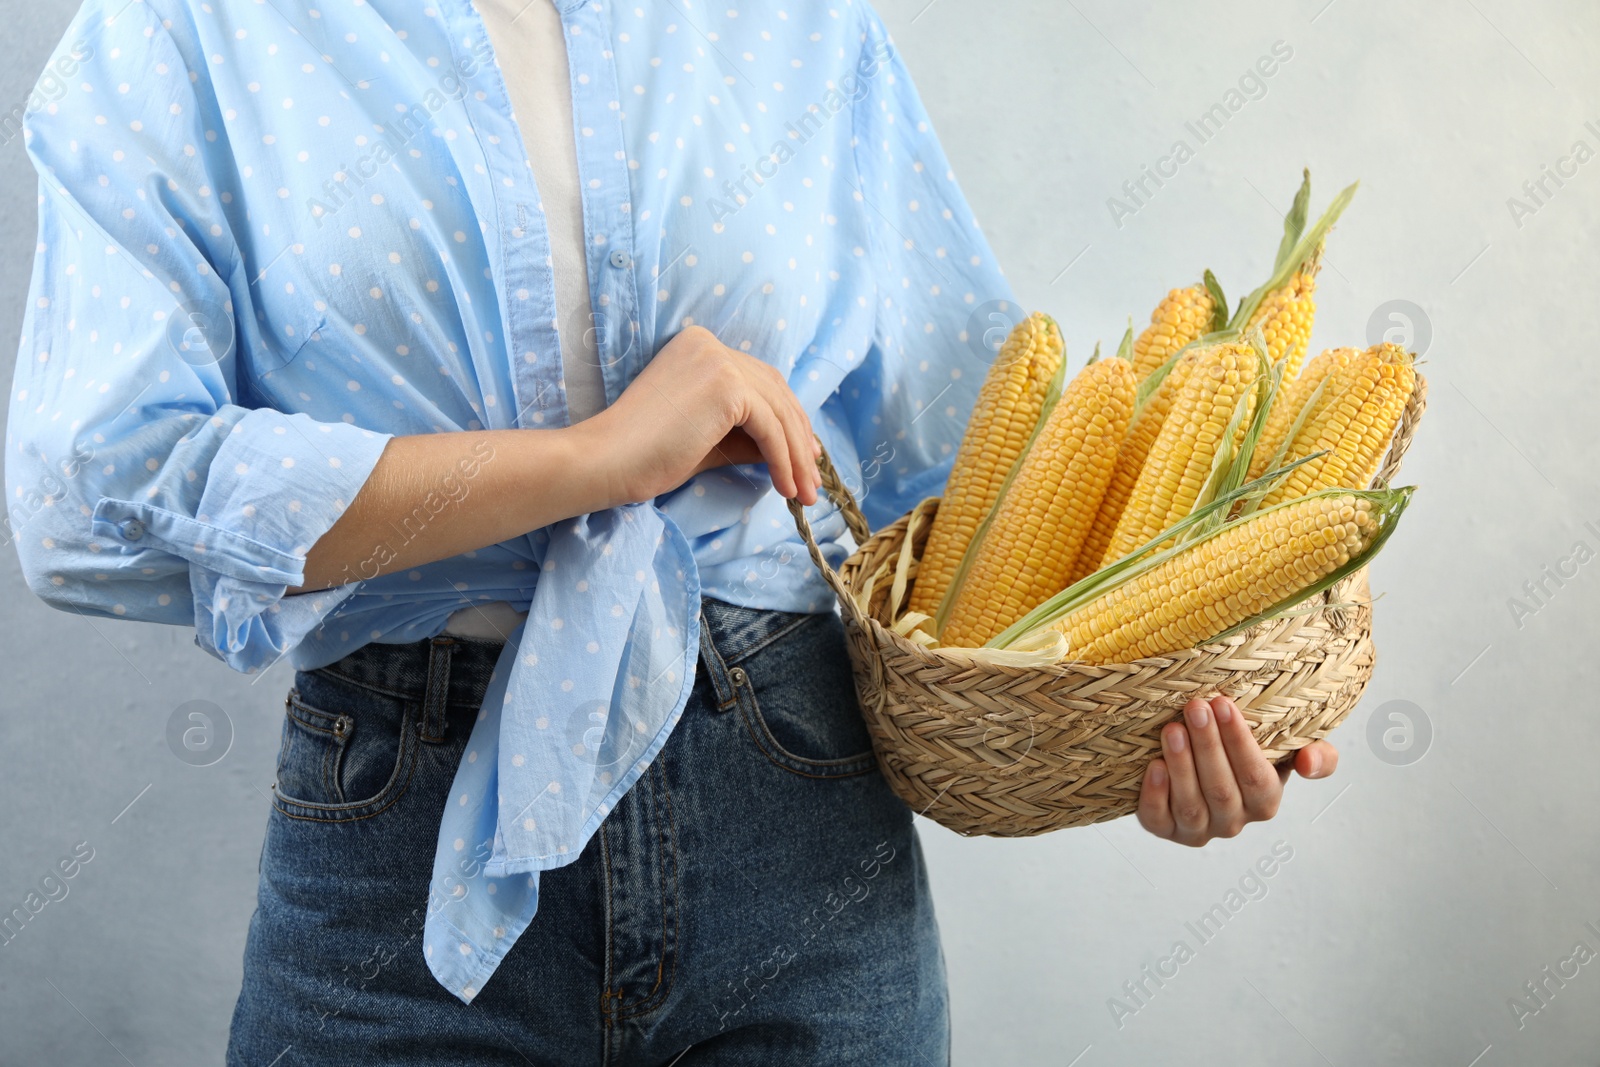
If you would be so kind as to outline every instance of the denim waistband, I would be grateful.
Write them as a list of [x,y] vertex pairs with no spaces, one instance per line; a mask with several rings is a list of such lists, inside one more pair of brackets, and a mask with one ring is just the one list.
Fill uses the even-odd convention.
[[701,623],[725,664],[731,666],[751,656],[798,625],[816,617],[810,614],[740,606],[705,596],[702,600]]
[[[433,703],[442,695],[449,706],[479,707],[504,643],[443,633],[436,637],[401,644],[371,643],[317,671],[365,688],[404,700]],[[706,597],[701,600],[701,626],[726,667],[734,666],[813,617],[809,614],[745,607]],[[429,694],[429,685],[448,689],[445,694]]]
[[[429,705],[476,708],[481,705],[504,643],[446,634],[405,644],[371,642],[339,660],[311,671],[399,699]],[[430,692],[430,686],[445,690],[443,701]]]

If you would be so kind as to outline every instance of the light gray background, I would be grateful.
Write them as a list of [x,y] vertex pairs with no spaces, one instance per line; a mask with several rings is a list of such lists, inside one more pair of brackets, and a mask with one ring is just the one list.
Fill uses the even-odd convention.
[[[1598,9],[1584,0],[1462,0],[1120,4],[1110,0],[882,0],[880,7],[909,63],[966,192],[1025,304],[1057,315],[1077,359],[1210,265],[1235,297],[1264,277],[1300,167],[1312,167],[1315,208],[1356,177],[1363,187],[1330,242],[1313,347],[1366,343],[1369,316],[1388,300],[1411,300],[1431,321],[1431,408],[1404,474],[1422,487],[1400,533],[1374,567],[1380,666],[1364,702],[1335,736],[1344,760],[1331,782],[1292,782],[1279,818],[1196,852],[1147,837],[1132,820],[1025,841],[967,840],[922,823],[950,968],[957,1064],[1592,1065],[1600,1054],[1600,961],[1586,966],[1520,1029],[1506,1001],[1581,941],[1600,951],[1600,878],[1593,686],[1600,561],[1589,563],[1519,627],[1507,602],[1581,541],[1600,551],[1600,492],[1592,448],[1600,366],[1593,354],[1600,160],[1591,161],[1519,228],[1505,202],[1580,139],[1599,150]],[[0,1063],[121,1064],[176,1065],[220,1063],[250,914],[288,667],[277,666],[253,685],[195,649],[188,630],[78,618],[47,609],[26,590],[10,548],[0,553],[0,643],[10,664],[0,690],[0,910],[10,910],[75,842],[89,840],[96,856],[0,956]],[[1294,853],[1253,901],[1119,1029],[1106,1003],[1186,932],[1278,840]],[[1279,39],[1294,56],[1136,215],[1115,226],[1105,200],[1171,147]],[[17,337],[33,246],[34,177],[17,140],[0,148],[0,337]],[[73,3],[8,1],[0,102],[21,101],[74,10]],[[229,756],[207,769],[180,764],[163,741],[171,709],[198,697],[225,707],[238,733]],[[1384,763],[1366,740],[1368,719],[1389,700],[1414,701],[1433,727],[1431,750],[1408,767]]]

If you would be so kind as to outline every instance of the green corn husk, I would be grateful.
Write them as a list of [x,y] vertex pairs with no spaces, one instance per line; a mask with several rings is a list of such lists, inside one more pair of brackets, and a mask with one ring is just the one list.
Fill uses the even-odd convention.
[[1153,395],[1183,356],[1192,349],[1237,340],[1238,331],[1225,329],[1205,334],[1180,348],[1161,365],[1140,381],[1137,388],[1133,417],[1137,418]]
[[1309,168],[1304,168],[1302,182],[1293,200],[1290,211],[1284,216],[1284,233],[1274,263],[1274,272],[1280,270],[1288,261],[1303,235],[1308,215],[1310,192]]
[[[1249,392],[1242,394],[1228,423],[1221,443],[1213,459],[1213,465],[1191,511],[1204,506],[1223,495],[1231,494],[1243,483],[1281,379],[1282,366],[1275,368],[1269,364],[1259,331],[1251,331],[1251,345],[1257,356],[1254,407],[1242,441],[1237,448],[1233,444],[1246,410]],[[1226,514],[1213,514],[1210,520],[1190,529],[1183,540],[1194,540],[1203,537],[1226,521]]]
[[1227,299],[1222,287],[1212,271],[1208,267],[1203,274],[1203,283],[1213,300],[1214,309],[1210,332],[1216,332],[1226,329],[1229,319]]
[[1312,227],[1302,232],[1305,210],[1309,200],[1309,170],[1305,170],[1301,188],[1285,221],[1285,233],[1281,242],[1273,274],[1267,281],[1243,299],[1229,323],[1231,329],[1242,330],[1268,294],[1284,285],[1300,268],[1316,254],[1328,232],[1355,194],[1360,182],[1352,183],[1339,193]]
[[[1269,461],[1267,468],[1270,472],[1279,467],[1287,456],[1289,449],[1331,380],[1332,374],[1323,378],[1307,399],[1300,411],[1290,425],[1283,439]],[[1248,516],[1255,511],[1266,494],[1262,494],[1252,499],[1245,500],[1239,514],[1240,518]],[[1306,458],[1308,459],[1325,455],[1327,450],[1321,450]]]
[[[1258,331],[1252,331],[1251,344],[1258,357],[1254,409],[1240,445],[1236,448],[1233,444],[1248,407],[1249,392],[1241,394],[1232,414],[1204,485],[1191,511],[1198,510],[1220,496],[1230,494],[1242,484],[1248,471],[1256,445],[1265,427],[1267,415],[1280,387],[1282,367],[1268,364],[1265,348]],[[1201,536],[1226,520],[1226,514],[1213,514],[1212,521],[1205,527],[1189,528],[1186,540]],[[1168,374],[1178,359],[1190,346],[1186,346],[1151,376]]]
[[1133,318],[1129,315],[1127,327],[1116,352],[1117,357],[1131,362],[1134,342]]
[[1239,340],[1250,319],[1267,295],[1284,284],[1316,253],[1319,246],[1354,195],[1359,181],[1343,189],[1310,230],[1305,230],[1310,191],[1308,168],[1290,210],[1284,221],[1284,232],[1275,260],[1274,272],[1268,280],[1241,300],[1237,309],[1230,318],[1226,311],[1226,297],[1211,270],[1205,271],[1204,280],[1217,308],[1211,331],[1179,349],[1168,360],[1139,383],[1134,413],[1136,417],[1181,357],[1191,348]]

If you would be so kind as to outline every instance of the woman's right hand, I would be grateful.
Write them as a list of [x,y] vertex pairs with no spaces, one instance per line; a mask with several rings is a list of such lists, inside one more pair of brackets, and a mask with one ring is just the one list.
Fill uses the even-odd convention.
[[820,451],[805,411],[779,371],[755,358],[725,346],[705,327],[689,326],[670,339],[612,405],[572,429],[586,436],[586,453],[600,458],[613,504],[646,501],[678,487],[699,471],[727,464],[765,462],[777,493],[808,505],[816,502],[821,479],[816,463]]

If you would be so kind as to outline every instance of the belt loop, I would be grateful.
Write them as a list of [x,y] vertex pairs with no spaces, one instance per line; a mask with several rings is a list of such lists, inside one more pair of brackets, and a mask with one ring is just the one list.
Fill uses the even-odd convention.
[[448,725],[448,710],[452,654],[455,641],[448,636],[440,635],[431,639],[420,730],[421,741],[435,743],[444,741]]
[[717,699],[716,711],[721,712],[729,711],[737,704],[738,694],[729,678],[729,671],[711,636],[709,622],[703,610],[700,615],[700,657],[705,666]]

